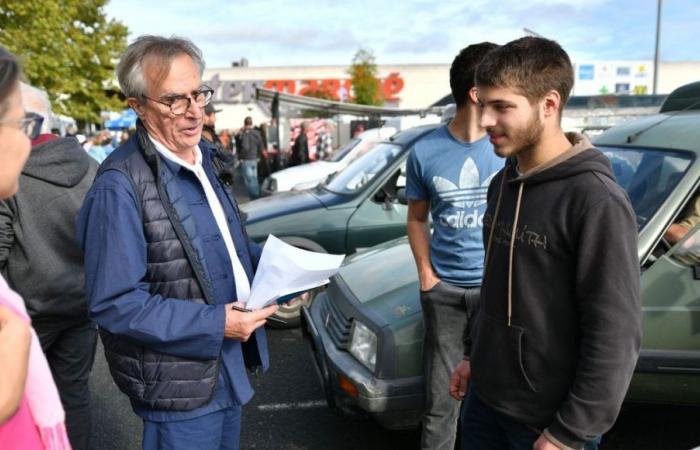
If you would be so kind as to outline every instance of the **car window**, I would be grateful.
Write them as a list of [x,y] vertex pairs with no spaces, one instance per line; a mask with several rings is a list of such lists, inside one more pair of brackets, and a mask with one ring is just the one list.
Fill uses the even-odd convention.
[[600,146],[601,150],[610,160],[614,174],[618,182],[628,193],[634,210],[637,216],[638,228],[642,229],[677,185],[692,162],[692,154],[686,152],[664,151],[645,148],[627,148]]
[[401,147],[397,145],[389,143],[381,143],[376,146],[369,152],[364,155],[353,162],[343,170],[337,173],[323,184],[323,188],[330,191],[342,194],[347,194],[355,192],[359,190],[370,182],[389,165],[394,162],[401,151]]
[[351,155],[349,155],[349,159],[348,163],[352,162],[359,158],[368,152],[380,142],[378,141],[365,140],[353,150]]
[[670,255],[674,260],[684,265],[693,266],[700,264],[700,224],[688,232],[681,242],[671,250]]
[[337,162],[342,160],[354,148],[362,141],[356,138],[350,141],[344,146],[336,151],[330,156],[329,161],[333,162]]

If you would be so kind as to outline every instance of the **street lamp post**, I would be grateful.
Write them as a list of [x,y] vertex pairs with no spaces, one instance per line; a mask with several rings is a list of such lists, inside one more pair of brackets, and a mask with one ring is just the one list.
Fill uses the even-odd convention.
[[656,28],[655,49],[654,58],[653,81],[653,94],[656,95],[657,94],[658,72],[659,54],[660,32],[661,22],[662,0],[657,0],[657,19]]

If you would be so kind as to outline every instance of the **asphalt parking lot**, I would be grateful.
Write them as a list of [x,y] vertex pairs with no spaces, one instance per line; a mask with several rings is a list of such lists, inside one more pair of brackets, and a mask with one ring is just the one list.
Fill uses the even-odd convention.
[[[241,449],[320,450],[419,449],[419,431],[394,432],[386,430],[371,421],[351,420],[336,414],[326,406],[311,356],[298,330],[268,330],[272,360],[271,369],[263,376],[252,379],[257,393],[252,402],[245,406],[241,442]],[[700,444],[700,408],[645,405],[625,405],[616,425],[604,438],[601,450],[639,450],[688,450]],[[124,450],[141,448],[141,423],[132,413],[126,397],[117,390],[108,372],[100,345],[91,382],[94,405],[94,433],[93,448],[99,450]]]

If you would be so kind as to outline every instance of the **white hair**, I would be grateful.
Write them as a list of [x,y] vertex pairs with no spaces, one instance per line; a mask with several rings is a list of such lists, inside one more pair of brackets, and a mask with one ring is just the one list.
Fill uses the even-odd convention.
[[51,129],[52,114],[51,105],[48,95],[45,91],[25,83],[21,81],[20,86],[22,98],[22,104],[25,112],[32,112],[41,115],[44,119],[41,130],[42,133],[49,133]]
[[194,43],[187,39],[173,36],[169,38],[158,36],[144,35],[137,38],[133,43],[129,45],[119,62],[116,69],[117,76],[122,92],[127,98],[132,97],[142,100],[147,92],[147,82],[144,63],[148,61],[149,66],[156,67],[162,77],[166,76],[173,59],[180,55],[188,55],[200,67],[200,77],[203,73],[205,66],[201,51]]

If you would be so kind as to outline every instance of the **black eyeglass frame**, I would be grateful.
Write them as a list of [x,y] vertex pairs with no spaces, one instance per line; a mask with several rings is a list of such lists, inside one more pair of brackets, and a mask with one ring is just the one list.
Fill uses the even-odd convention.
[[30,140],[36,139],[41,133],[41,129],[44,119],[42,115],[30,112],[25,114],[24,118],[13,120],[0,120],[0,124],[6,124],[10,123],[19,124],[19,128],[25,133]]
[[[144,98],[169,107],[171,113],[177,116],[184,115],[189,109],[193,101],[198,107],[202,108],[209,104],[213,98],[214,90],[205,85],[198,90],[193,92],[186,96],[184,95],[172,96],[169,101],[159,100],[142,94],[143,98]],[[173,110],[173,105],[180,100],[186,100],[187,104],[182,112],[178,113]],[[208,95],[200,106],[197,102],[197,97],[202,94]]]

